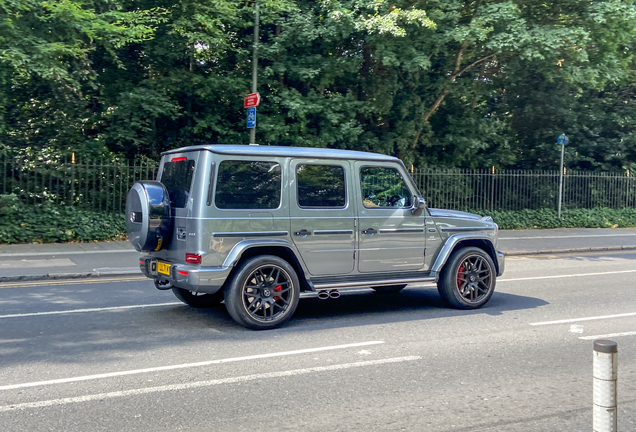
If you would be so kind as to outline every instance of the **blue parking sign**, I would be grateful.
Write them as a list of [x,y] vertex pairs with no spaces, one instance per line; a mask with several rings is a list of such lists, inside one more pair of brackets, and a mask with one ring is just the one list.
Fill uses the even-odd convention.
[[256,126],[256,109],[255,107],[251,107],[247,109],[247,128],[255,128]]

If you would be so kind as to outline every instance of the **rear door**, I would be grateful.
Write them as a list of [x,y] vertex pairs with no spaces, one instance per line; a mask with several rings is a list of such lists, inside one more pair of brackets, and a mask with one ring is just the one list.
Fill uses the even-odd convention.
[[355,172],[357,176],[356,195],[359,221],[358,225],[359,247],[358,269],[360,273],[381,272],[396,272],[420,270],[424,267],[425,241],[425,218],[421,212],[412,213],[413,198],[418,194],[409,187],[409,182],[405,181],[405,174],[398,164],[356,161]]
[[194,182],[195,172],[199,167],[198,162],[201,152],[196,151],[165,155],[160,167],[157,180],[165,185],[170,197],[174,228],[173,235],[166,253],[169,259],[183,260],[186,248],[187,220],[192,217],[192,211],[194,204],[194,197],[200,197],[203,192],[198,190],[198,185]]
[[354,268],[354,219],[355,213],[351,202],[352,190],[352,183],[349,177],[350,165],[348,161],[328,161],[312,159],[295,159],[291,161],[290,172],[292,178],[290,190],[290,209],[292,238],[309,272],[313,275],[334,275],[351,273]]

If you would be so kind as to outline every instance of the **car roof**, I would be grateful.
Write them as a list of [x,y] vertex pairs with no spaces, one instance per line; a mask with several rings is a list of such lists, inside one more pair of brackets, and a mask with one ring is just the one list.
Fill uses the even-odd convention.
[[376,153],[336,149],[318,148],[258,145],[240,145],[211,144],[207,145],[199,145],[184,147],[163,152],[162,155],[204,150],[219,154],[243,156],[249,155],[260,156],[302,157],[307,158],[334,159],[401,162],[398,158]]

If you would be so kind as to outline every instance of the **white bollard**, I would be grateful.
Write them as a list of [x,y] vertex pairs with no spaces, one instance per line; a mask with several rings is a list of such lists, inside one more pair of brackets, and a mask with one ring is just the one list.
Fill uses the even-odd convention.
[[616,342],[609,340],[596,340],[594,343],[593,360],[593,432],[617,432],[617,356],[618,350]]

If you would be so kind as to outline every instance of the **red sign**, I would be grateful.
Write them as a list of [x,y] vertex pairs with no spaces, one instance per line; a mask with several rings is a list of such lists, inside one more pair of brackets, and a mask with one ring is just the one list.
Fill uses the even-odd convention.
[[252,93],[248,95],[247,95],[244,100],[244,108],[255,107],[259,105],[261,98],[259,93]]

